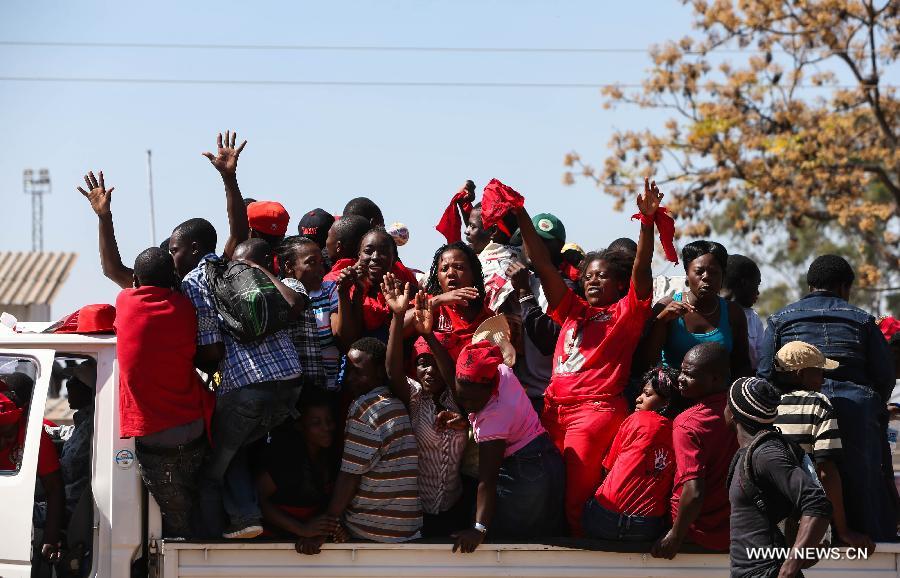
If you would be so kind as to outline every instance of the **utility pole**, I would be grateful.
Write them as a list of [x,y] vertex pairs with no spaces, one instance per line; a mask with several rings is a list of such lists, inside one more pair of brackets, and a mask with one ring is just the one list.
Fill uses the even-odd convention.
[[32,251],[43,251],[43,196],[51,193],[51,182],[48,169],[43,168],[38,171],[37,177],[32,169],[25,169],[23,173],[23,190],[26,195],[30,195],[32,200]]
[[148,184],[149,203],[150,211],[150,225],[151,245],[156,246],[155,227],[155,211],[154,207],[153,184],[152,171],[151,154],[152,156],[151,150],[147,149],[147,162]]

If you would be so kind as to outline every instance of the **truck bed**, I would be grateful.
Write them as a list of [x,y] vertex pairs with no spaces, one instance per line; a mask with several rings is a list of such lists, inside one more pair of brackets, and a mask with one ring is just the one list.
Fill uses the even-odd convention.
[[[295,552],[293,543],[248,541],[198,543],[163,541],[160,545],[160,574],[163,578],[184,577],[204,578],[347,577],[523,577],[603,577],[608,578],[717,577],[728,576],[729,560],[727,554],[681,553],[673,560],[658,560],[645,553],[604,551],[562,545],[540,544],[483,544],[472,554],[453,554],[449,543],[411,543],[402,545],[366,543],[326,544],[318,556],[304,556]],[[808,578],[863,576],[899,578],[900,574],[900,544],[878,544],[876,551],[866,560],[837,560],[821,561],[813,568],[804,572]]]

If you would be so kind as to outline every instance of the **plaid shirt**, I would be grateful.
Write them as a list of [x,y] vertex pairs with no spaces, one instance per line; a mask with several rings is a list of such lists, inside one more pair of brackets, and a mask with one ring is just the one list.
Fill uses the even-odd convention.
[[220,258],[211,252],[203,257],[196,268],[185,276],[181,284],[182,291],[192,302],[196,311],[198,323],[197,345],[207,345],[215,343],[225,343],[225,356],[218,367],[223,379],[217,389],[218,396],[251,384],[293,378],[301,375],[301,368],[298,356],[289,336],[285,330],[269,335],[257,342],[246,344],[237,343],[225,330],[217,312],[211,291],[207,281],[205,268],[207,261]]
[[286,286],[303,295],[306,302],[306,309],[298,319],[292,322],[287,331],[296,349],[303,371],[304,383],[314,385],[322,389],[327,389],[328,378],[323,361],[321,347],[316,320],[311,309],[309,295],[301,282],[292,278],[285,278],[281,280]]

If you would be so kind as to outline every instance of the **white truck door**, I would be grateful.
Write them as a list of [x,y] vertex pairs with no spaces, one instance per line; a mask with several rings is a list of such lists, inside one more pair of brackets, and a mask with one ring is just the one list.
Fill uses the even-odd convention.
[[32,520],[39,444],[55,351],[51,350],[15,349],[2,348],[0,352],[0,357],[16,357],[34,362],[37,370],[25,437],[25,444],[19,472],[0,472],[0,501],[2,512],[0,527],[0,576],[7,578],[29,578],[31,573],[32,529]]

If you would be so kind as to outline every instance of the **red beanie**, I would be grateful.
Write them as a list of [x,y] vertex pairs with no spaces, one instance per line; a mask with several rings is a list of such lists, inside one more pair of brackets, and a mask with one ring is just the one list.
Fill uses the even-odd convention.
[[501,350],[497,345],[487,341],[480,342],[464,346],[457,359],[456,370],[456,376],[457,380],[475,383],[486,384],[496,383],[499,375],[499,365],[504,362]]
[[286,233],[290,218],[288,213],[281,203],[270,201],[257,201],[247,205],[248,224],[250,228],[255,230],[260,233],[272,236],[282,236]]

